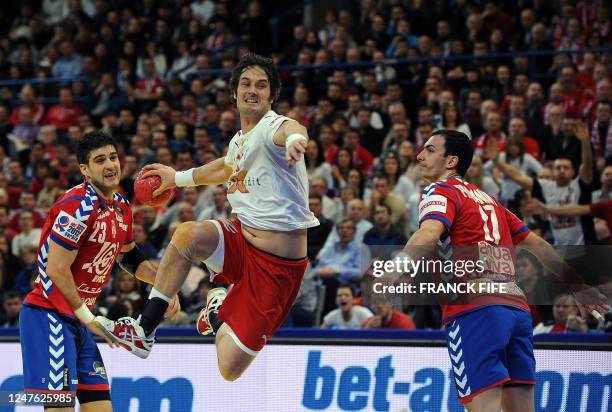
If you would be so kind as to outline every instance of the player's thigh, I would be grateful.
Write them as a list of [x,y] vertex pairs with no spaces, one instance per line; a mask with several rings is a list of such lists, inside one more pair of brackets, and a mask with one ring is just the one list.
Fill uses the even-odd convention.
[[498,412],[501,410],[502,392],[502,388],[499,386],[488,389],[473,398],[469,403],[465,404],[466,409],[470,412]]
[[110,400],[104,400],[98,401],[90,402],[80,405],[80,412],[112,412],[112,404]]
[[502,403],[504,412],[532,412],[535,410],[534,391],[534,385],[517,385],[504,386],[502,393]]

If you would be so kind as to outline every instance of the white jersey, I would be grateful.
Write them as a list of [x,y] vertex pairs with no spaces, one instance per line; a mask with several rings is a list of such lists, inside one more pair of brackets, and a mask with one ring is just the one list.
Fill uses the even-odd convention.
[[[550,219],[552,231],[556,246],[573,246],[585,244],[583,228],[580,221],[580,217],[574,216],[559,216],[551,215]],[[559,206],[579,203],[581,192],[579,177],[575,177],[568,186],[562,187],[558,186],[555,182],[542,179],[538,179],[546,204],[554,206]]]
[[224,162],[233,169],[228,185],[227,196],[232,208],[232,212],[236,214],[241,223],[257,229],[268,230],[289,231],[317,226],[319,222],[308,207],[308,177],[303,157],[291,170],[285,157],[286,147],[274,144],[273,137],[280,126],[289,119],[270,110],[252,130],[245,134],[240,130],[233,136]]

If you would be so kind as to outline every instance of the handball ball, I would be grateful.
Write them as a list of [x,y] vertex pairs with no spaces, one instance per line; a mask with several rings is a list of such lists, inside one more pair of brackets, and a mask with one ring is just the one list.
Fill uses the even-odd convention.
[[159,176],[149,176],[143,179],[142,175],[146,172],[146,169],[142,169],[137,175],[134,182],[134,191],[136,199],[142,204],[155,207],[164,206],[171,200],[174,194],[174,189],[168,189],[161,194],[155,197],[153,196],[153,192],[159,188],[161,184],[161,180]]

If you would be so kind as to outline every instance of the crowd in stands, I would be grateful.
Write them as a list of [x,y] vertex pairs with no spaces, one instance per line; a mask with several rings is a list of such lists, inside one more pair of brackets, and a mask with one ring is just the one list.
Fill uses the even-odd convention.
[[[558,246],[605,244],[611,239],[609,222],[591,217],[558,217],[540,213],[533,206],[532,197],[550,204],[589,203],[612,198],[612,69],[610,4],[600,0],[449,1],[387,0],[337,1],[337,8],[316,0],[308,10],[289,0],[278,10],[270,2],[237,0],[33,0],[4,5],[0,28],[0,285],[1,291],[0,325],[16,325],[21,300],[37,277],[36,250],[48,208],[66,189],[83,181],[73,149],[83,134],[102,127],[119,140],[122,169],[121,191],[132,201],[134,176],[142,167],[155,161],[183,171],[223,156],[229,141],[240,126],[229,85],[229,72],[246,50],[270,55],[281,68],[283,90],[273,109],[306,125],[310,139],[305,157],[310,183],[309,206],[322,224],[308,231],[310,267],[287,326],[318,326],[334,328],[440,328],[440,311],[435,305],[414,307],[382,303],[369,307],[359,306],[361,284],[367,277],[368,258],[385,259],[418,228],[418,196],[427,183],[421,180],[415,156],[426,138],[437,128],[461,130],[473,139],[476,155],[465,179],[502,201],[537,232]],[[133,202],[135,242],[150,259],[160,258],[177,224],[191,220],[230,218],[231,212],[223,186],[177,189],[174,203],[158,209]],[[520,285],[533,301],[549,303],[532,305],[537,332],[599,331],[612,326],[577,316],[573,298],[552,287],[549,274],[529,255],[519,256]],[[128,274],[115,269],[99,301],[98,311],[116,318],[137,312],[147,289]],[[193,324],[211,285],[205,265],[194,265],[181,294],[183,312],[175,324]]]

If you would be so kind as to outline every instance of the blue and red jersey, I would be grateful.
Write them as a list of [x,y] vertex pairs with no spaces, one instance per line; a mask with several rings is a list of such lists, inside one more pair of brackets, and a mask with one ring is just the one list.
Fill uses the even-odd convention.
[[492,304],[507,304],[529,310],[525,297],[517,286],[516,261],[514,246],[522,241],[529,234],[529,230],[522,221],[504,207],[495,199],[474,185],[457,178],[451,177],[439,182],[434,183],[425,188],[419,204],[419,224],[428,219],[436,219],[443,223],[446,229],[438,244],[441,251],[441,255],[456,262],[459,260],[480,262],[481,271],[474,270],[462,276],[450,276],[442,279],[447,281],[462,282],[495,282],[507,284],[512,293],[496,294],[477,294],[456,303],[446,301],[442,303],[443,321],[447,322],[458,315],[482,306]]
[[91,309],[109,278],[111,270],[123,246],[133,241],[132,214],[128,201],[120,194],[114,193],[112,203],[99,196],[90,183],[85,182],[70,189],[52,205],[43,227],[37,258],[38,276],[33,290],[26,296],[25,303],[54,310],[74,317],[73,312],[62,294],[47,274],[47,267],[49,247],[52,242],[68,250],[78,249],[76,257],[71,266],[71,271],[79,294],[84,303]]

